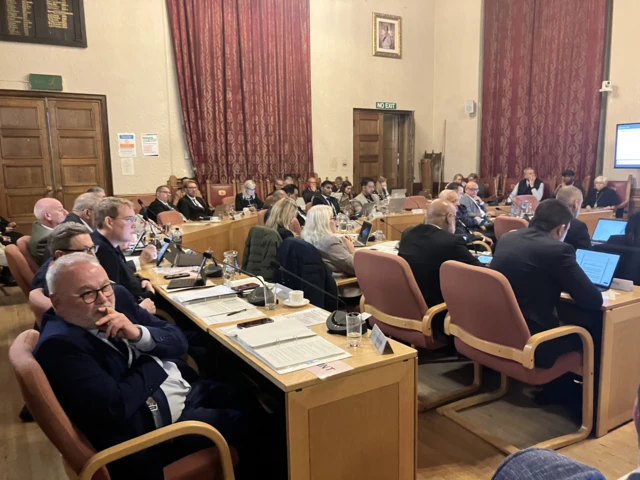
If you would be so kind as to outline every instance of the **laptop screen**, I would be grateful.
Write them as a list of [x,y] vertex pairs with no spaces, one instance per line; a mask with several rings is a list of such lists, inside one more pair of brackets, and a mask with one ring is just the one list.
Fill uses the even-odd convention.
[[611,235],[619,235],[624,234],[626,229],[627,221],[623,220],[605,219],[599,219],[595,229],[592,236],[592,241],[603,242],[607,242]]
[[372,224],[369,222],[364,221],[366,222],[363,222],[362,227],[360,233],[358,237],[358,241],[364,244],[366,244],[370,235]]
[[579,249],[576,250],[576,260],[587,276],[595,285],[606,287],[610,287],[620,256],[618,255]]

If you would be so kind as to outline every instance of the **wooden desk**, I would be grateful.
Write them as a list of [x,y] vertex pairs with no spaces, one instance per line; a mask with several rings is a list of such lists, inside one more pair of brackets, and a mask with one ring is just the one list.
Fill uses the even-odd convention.
[[[306,370],[280,375],[218,330],[227,324],[207,325],[171,299],[170,295],[160,287],[168,281],[148,268],[145,273],[159,293],[231,352],[283,392],[286,401],[287,443],[289,478],[293,480],[364,478],[374,480],[407,480],[416,478],[417,394],[417,351],[390,339],[394,354],[379,355],[366,334],[361,348],[348,348],[346,337],[329,334],[323,324],[312,327],[317,334],[354,355],[342,361],[352,366],[352,370],[322,380]],[[267,311],[261,308],[261,316],[271,316],[301,311],[289,309],[279,304],[275,311]],[[377,461],[371,452],[384,452],[384,458]]]
[[[376,217],[372,221],[373,226],[371,231],[381,230],[384,232],[385,236],[388,241],[401,239],[401,232],[407,228],[424,222],[426,211],[421,214],[416,214],[409,212],[404,212],[397,214],[391,214],[380,217]],[[385,222],[380,221],[381,217]]]

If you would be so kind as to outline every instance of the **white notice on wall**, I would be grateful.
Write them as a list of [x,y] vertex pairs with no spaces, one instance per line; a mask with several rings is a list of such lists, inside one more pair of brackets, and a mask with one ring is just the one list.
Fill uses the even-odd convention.
[[134,163],[134,159],[132,158],[121,158],[121,165],[122,175],[129,176],[131,176],[135,174]]
[[132,157],[132,158],[137,156],[136,146],[135,133],[118,133],[118,148],[120,157]]
[[143,152],[143,156],[159,156],[159,149],[158,134],[141,134],[141,141]]

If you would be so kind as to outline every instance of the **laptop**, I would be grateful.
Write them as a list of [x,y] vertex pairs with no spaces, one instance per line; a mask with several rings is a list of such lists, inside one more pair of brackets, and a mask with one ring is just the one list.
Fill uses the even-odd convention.
[[360,212],[360,216],[364,217],[368,217],[372,212],[375,207],[375,203],[369,202],[371,203],[365,203],[362,207],[362,208]]
[[406,196],[406,189],[392,189],[391,194],[391,198],[405,198]]
[[200,267],[195,277],[184,278],[176,279],[171,280],[167,286],[167,290],[187,288],[202,287],[206,286],[206,282],[207,280],[204,266],[206,262],[206,258],[202,255],[202,260],[199,266]]
[[127,249],[122,253],[126,256],[140,256],[145,246],[144,243],[144,239],[146,235],[146,232],[143,232],[133,246],[133,247]]
[[218,217],[222,216],[226,214],[227,205],[223,204],[216,206],[215,210],[213,214],[214,217]]
[[388,208],[389,213],[393,214],[396,213],[400,213],[403,211],[405,202],[405,197],[396,197],[389,199]]
[[372,223],[364,221],[361,228],[360,233],[354,241],[354,247],[365,247],[371,233]]
[[624,235],[627,223],[627,220],[617,219],[611,219],[599,218],[596,227],[591,237],[592,245],[606,243],[612,235]]
[[186,253],[181,250],[180,246],[168,239],[165,239],[165,243],[159,251],[157,259],[157,267],[165,259],[174,267],[184,267],[199,266],[202,262],[203,256],[195,253]]
[[576,249],[576,260],[587,276],[600,291],[605,291],[609,289],[613,279],[616,268],[620,259],[620,255],[612,254],[581,249]]

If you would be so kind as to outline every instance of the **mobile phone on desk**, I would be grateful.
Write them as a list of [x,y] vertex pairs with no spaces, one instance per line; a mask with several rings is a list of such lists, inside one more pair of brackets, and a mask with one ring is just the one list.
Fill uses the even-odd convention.
[[270,323],[273,323],[273,319],[265,317],[260,319],[254,320],[247,322],[238,324],[236,328],[242,329],[249,328],[253,327]]
[[244,292],[248,290],[252,290],[260,286],[258,283],[247,283],[249,284],[245,284],[234,287],[231,287],[232,290],[236,292],[240,293]]
[[188,273],[177,273],[175,274],[169,274],[164,276],[165,279],[169,280],[183,278],[189,277],[191,275]]

